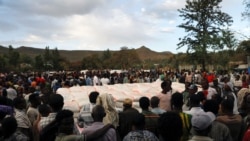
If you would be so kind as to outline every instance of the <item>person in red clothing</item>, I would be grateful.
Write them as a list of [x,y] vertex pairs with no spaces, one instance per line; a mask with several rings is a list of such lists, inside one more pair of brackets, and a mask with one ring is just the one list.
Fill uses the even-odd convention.
[[215,77],[214,73],[209,73],[206,77],[206,78],[208,81],[208,83],[212,83],[215,78]]
[[45,80],[40,73],[39,73],[35,80],[36,80],[37,85],[39,85],[40,86],[45,84]]
[[248,93],[244,96],[243,100],[242,105],[241,105],[243,113],[242,115],[244,116],[244,121],[243,119],[245,127],[244,128],[244,133],[243,140],[241,141],[250,141],[250,93]]
[[243,75],[242,78],[242,88],[249,88],[249,85],[247,80],[247,76],[245,75]]
[[250,129],[248,127],[248,129],[245,133],[243,138],[242,141],[250,141]]

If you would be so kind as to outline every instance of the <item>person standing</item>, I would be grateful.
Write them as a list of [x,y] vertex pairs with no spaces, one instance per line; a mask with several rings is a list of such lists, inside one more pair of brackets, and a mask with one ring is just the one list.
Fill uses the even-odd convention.
[[132,121],[133,121],[135,117],[136,119],[136,114],[140,113],[139,112],[138,110],[132,107],[133,103],[132,99],[126,98],[123,102],[123,111],[119,113],[119,125],[117,129],[118,132],[120,136],[121,141],[124,137],[126,135],[132,130]]
[[177,92],[173,94],[171,99],[171,103],[172,111],[173,111],[179,114],[180,117],[182,122],[182,129],[183,133],[181,139],[183,141],[185,141],[189,139],[191,134],[190,135],[191,125],[191,117],[193,117],[189,114],[184,113],[182,109],[184,101],[183,103],[183,95],[180,93]]
[[141,113],[145,116],[145,129],[150,131],[156,135],[158,135],[157,124],[159,116],[160,115],[158,115],[154,113],[149,110],[150,102],[149,98],[147,97],[141,97],[139,100],[139,106],[141,107],[142,111]]
[[13,101],[15,114],[14,115],[14,116],[17,121],[17,130],[21,132],[28,137],[29,137],[30,140],[34,140],[31,138],[33,138],[32,129],[32,125],[26,113],[26,103],[25,99],[20,97],[16,97]]
[[167,111],[171,111],[171,95],[176,92],[171,86],[172,84],[171,80],[167,79],[168,80],[164,80],[161,84],[161,86],[162,90],[160,94],[156,95],[160,100],[159,107],[164,110]]
[[181,130],[183,126],[182,124],[182,120],[179,114],[175,112],[171,111],[170,112],[166,112],[161,115],[160,116],[158,121],[159,139],[161,141],[185,141],[187,140],[182,140],[183,130]]
[[132,126],[132,131],[131,131],[124,137],[123,141],[159,141],[159,140],[154,133],[151,132],[147,130],[145,130],[145,116],[143,114],[139,113],[137,115],[136,113],[136,118],[134,118]]
[[193,115],[191,120],[193,131],[194,129],[194,136],[188,141],[213,141],[213,139],[208,136],[209,133],[211,129],[212,125],[213,122],[216,118],[214,114],[210,112],[203,112]]

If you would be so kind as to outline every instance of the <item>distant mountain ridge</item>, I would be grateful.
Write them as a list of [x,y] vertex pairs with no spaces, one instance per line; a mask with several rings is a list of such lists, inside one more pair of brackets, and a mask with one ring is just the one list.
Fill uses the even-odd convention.
[[[167,51],[165,52],[157,52],[153,51],[148,48],[144,46],[141,47],[136,49],[135,49],[139,57],[142,61],[151,60],[160,60],[168,58],[174,55],[173,53]],[[103,52],[107,50],[100,51],[84,50],[70,50],[72,51],[66,50],[58,50],[61,56],[65,58],[71,62],[76,62],[80,61],[85,57],[95,54],[102,55]],[[33,58],[35,58],[37,55],[44,54],[45,47],[44,49],[43,49],[31,47],[21,46],[22,47],[15,48],[13,49],[21,54],[26,54]],[[5,47],[0,45],[0,55],[7,54],[8,52],[8,47]],[[110,50],[111,53],[117,52],[118,51],[114,51]],[[50,48],[50,50],[54,50],[54,48]]]

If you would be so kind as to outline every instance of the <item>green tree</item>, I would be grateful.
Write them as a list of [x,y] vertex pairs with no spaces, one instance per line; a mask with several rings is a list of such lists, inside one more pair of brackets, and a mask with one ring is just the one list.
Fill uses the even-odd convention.
[[53,51],[52,49],[51,61],[52,59],[51,63],[52,61],[52,65],[55,70],[59,70],[63,68],[61,66],[60,63],[61,59],[62,60],[59,52],[57,48],[56,47]]
[[243,13],[242,11],[242,16],[244,19],[248,19],[249,21],[250,17],[250,1],[248,0],[243,0],[243,4],[245,5],[245,9]]
[[12,45],[9,45],[8,48],[8,53],[11,54],[11,52],[15,51],[14,50]]
[[43,56],[43,60],[46,65],[50,65],[49,64],[51,65],[51,55],[49,47],[50,46],[46,46],[44,52]]
[[35,69],[40,70],[44,70],[44,62],[42,56],[43,55],[37,55],[35,58]]
[[20,57],[20,63],[33,64],[33,59],[29,56],[26,54],[22,54]]
[[107,49],[107,50],[103,52],[102,57],[103,60],[107,60],[111,58],[111,54],[109,49]]
[[93,54],[90,56],[88,56],[82,59],[82,68],[85,69],[90,69],[88,70],[95,69],[100,69],[102,67],[102,63],[99,56],[97,55],[99,54]]
[[178,49],[182,47],[187,47],[187,53],[193,53],[200,58],[198,60],[204,70],[206,66],[206,61],[208,58],[208,50],[221,50],[227,47],[225,43],[225,37],[223,33],[228,33],[224,27],[230,26],[233,21],[231,16],[221,11],[221,7],[219,5],[223,0],[187,0],[186,3],[185,8],[179,9],[180,17],[182,17],[185,22],[177,26],[186,30],[187,34],[185,37],[179,39],[180,41],[178,44]]
[[20,63],[19,61],[20,65],[19,64],[20,68],[20,71],[27,71],[33,69],[32,65],[34,64],[33,59],[29,56],[26,54],[21,54],[20,57]]
[[128,69],[132,67],[135,67],[141,64],[141,61],[135,49],[129,49],[126,47],[121,47],[121,50],[119,51],[114,53],[112,59],[112,63],[114,66],[114,68],[119,69]]
[[0,71],[3,71],[1,72],[6,71],[5,68],[7,63],[6,62],[5,57],[1,56],[0,57]]
[[107,49],[107,50],[103,52],[101,59],[102,63],[102,68],[104,69],[108,69],[110,66],[111,61],[112,63],[111,59],[112,55],[109,49]]
[[8,56],[8,61],[9,65],[13,66],[13,68],[17,68],[19,64],[20,55],[19,52],[15,51],[11,45],[9,45],[8,55],[7,58]]
[[250,55],[250,40],[245,40],[241,42],[238,47],[238,50],[243,50],[241,51],[245,53],[245,55]]

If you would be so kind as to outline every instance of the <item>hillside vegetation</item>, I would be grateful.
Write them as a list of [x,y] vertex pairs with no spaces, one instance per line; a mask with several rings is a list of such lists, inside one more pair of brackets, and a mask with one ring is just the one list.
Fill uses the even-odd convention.
[[[160,68],[169,69],[200,69],[201,64],[199,62],[200,57],[195,54],[190,54],[182,53],[174,54],[170,52],[155,52],[144,46],[137,49],[130,49],[126,47],[121,47],[121,50],[117,51],[113,51],[108,49],[102,51],[80,50],[58,50],[57,48],[51,49],[49,47],[45,47],[45,49],[41,49],[32,47],[27,47],[23,46],[15,49],[11,46],[8,47],[0,46],[0,71],[9,71],[14,70],[18,71],[27,70],[71,70],[94,69],[129,69],[134,68],[139,69],[143,68],[144,69]],[[207,53],[207,65],[209,70],[220,70],[231,69],[236,67],[240,64],[244,64],[247,62],[246,57],[250,53],[244,48],[240,47],[233,50],[225,50]]]
[[[77,62],[82,60],[83,58],[94,55],[102,55],[105,50],[101,51],[82,50],[58,50],[61,56],[70,62]],[[168,58],[174,55],[170,52],[157,52],[153,51],[146,47],[143,46],[135,50],[139,57],[141,61],[148,60],[160,60]],[[25,54],[33,58],[34,58],[38,55],[40,55],[44,54],[45,49],[41,49],[32,47],[27,47],[23,46],[15,49],[15,51],[19,52],[21,54]],[[8,47],[0,46],[0,55],[7,54],[8,52]],[[112,53],[119,52],[117,51],[109,51]],[[50,49],[53,50],[53,48]]]

